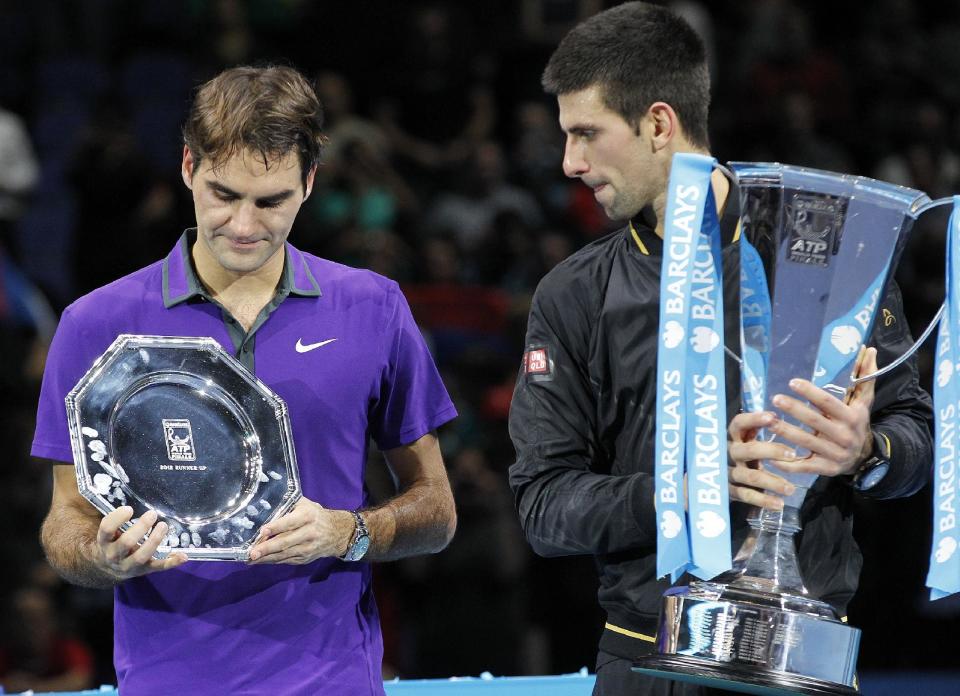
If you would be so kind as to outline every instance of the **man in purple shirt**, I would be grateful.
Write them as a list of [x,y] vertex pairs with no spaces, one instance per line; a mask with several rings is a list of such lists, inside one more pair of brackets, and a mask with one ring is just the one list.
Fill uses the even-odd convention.
[[[228,69],[199,89],[184,130],[183,179],[193,196],[197,221],[165,259],[95,291],[66,308],[52,344],[45,373],[32,454],[54,461],[53,503],[41,531],[49,561],[72,583],[115,588],[115,663],[122,694],[382,694],[380,627],[371,589],[371,567],[357,560],[388,560],[443,549],[456,527],[454,504],[434,430],[457,415],[397,284],[373,273],[342,266],[299,251],[286,242],[297,211],[310,193],[323,140],[321,107],[311,86],[292,68]],[[177,552],[160,561],[152,557],[168,530],[152,510],[121,534],[133,510],[122,506],[104,517],[78,493],[63,398],[119,333],[214,337],[288,403],[304,498],[286,515],[265,526],[247,564],[189,562]],[[398,485],[398,495],[381,505],[367,508],[364,470],[370,436],[382,451]]]

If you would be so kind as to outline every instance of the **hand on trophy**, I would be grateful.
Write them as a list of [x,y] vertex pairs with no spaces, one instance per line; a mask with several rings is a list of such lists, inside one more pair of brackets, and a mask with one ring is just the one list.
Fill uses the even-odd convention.
[[[794,379],[789,384],[795,393],[807,401],[780,394],[774,396],[772,402],[779,409],[810,428],[811,433],[780,420],[769,430],[798,446],[810,450],[810,456],[776,463],[786,472],[813,473],[830,477],[853,474],[862,462],[872,454],[873,440],[870,425],[870,410],[874,399],[875,381],[869,380],[855,385],[846,403],[806,380]],[[876,348],[869,348],[862,352],[855,374],[860,376],[877,372]]]
[[167,534],[168,526],[164,521],[157,522],[158,514],[153,510],[148,511],[125,531],[121,532],[121,526],[130,520],[134,512],[132,507],[122,506],[104,516],[99,525],[93,549],[93,561],[103,572],[119,581],[179,566],[188,559],[181,553],[173,553],[163,559],[157,559],[152,556]]
[[[783,471],[835,476],[852,474],[871,453],[873,441],[870,428],[870,410],[874,397],[874,380],[869,380],[856,385],[846,403],[804,379],[793,379],[789,385],[801,399],[781,394],[774,395],[772,402],[778,409],[810,428],[809,432],[780,418],[772,412],[740,413],[732,420],[728,429],[730,466],[728,473],[731,499],[766,508],[779,509],[783,507],[782,499],[770,492],[789,495],[794,491],[793,485],[778,474],[763,468],[761,461],[767,460]],[[864,350],[856,372],[857,377],[877,371],[876,348]],[[762,427],[778,436],[775,441],[760,441],[755,438]],[[809,450],[809,456],[798,458],[790,445]]]
[[763,460],[774,461],[778,464],[795,458],[796,452],[784,443],[756,440],[758,433],[763,428],[772,429],[779,421],[775,413],[765,411],[740,413],[733,418],[728,428],[728,453],[729,463],[728,474],[730,499],[761,507],[783,509],[783,498],[768,492],[788,496],[794,492],[794,485],[763,467]]
[[272,521],[261,529],[260,537],[251,550],[250,564],[275,563],[306,564],[323,557],[338,557],[344,554],[355,530],[354,516],[346,510],[330,510],[309,499],[301,498],[288,514]]

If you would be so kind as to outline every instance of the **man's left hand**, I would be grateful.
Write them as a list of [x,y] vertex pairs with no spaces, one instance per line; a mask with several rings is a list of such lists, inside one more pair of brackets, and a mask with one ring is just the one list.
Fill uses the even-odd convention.
[[[874,398],[874,380],[868,380],[857,385],[846,403],[804,379],[795,379],[790,382],[791,389],[800,397],[808,402],[782,394],[775,395],[771,402],[781,411],[812,429],[810,433],[779,418],[769,429],[781,438],[810,451],[809,456],[791,461],[777,461],[777,467],[789,472],[810,473],[834,477],[853,474],[861,463],[872,453],[873,439],[870,424],[870,411]],[[876,348],[868,348],[863,355],[856,375],[871,374],[877,370]]]
[[355,530],[355,519],[348,510],[330,510],[306,498],[301,498],[289,513],[269,523],[262,528],[258,540],[251,550],[250,564],[280,563],[307,564],[319,558],[340,556],[345,553]]

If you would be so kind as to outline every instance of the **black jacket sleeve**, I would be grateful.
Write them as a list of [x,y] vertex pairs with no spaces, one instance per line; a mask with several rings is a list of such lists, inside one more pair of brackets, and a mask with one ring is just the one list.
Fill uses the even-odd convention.
[[[514,391],[508,427],[518,456],[510,471],[510,483],[515,495],[521,523],[531,547],[540,555],[603,554],[656,545],[653,478],[648,474],[612,475],[602,461],[602,454],[597,439],[597,387],[591,383],[588,365],[596,310],[591,307],[585,293],[578,293],[554,273],[546,277],[535,294],[528,321],[525,358]],[[645,529],[640,521],[649,521]]]
[[[877,380],[871,428],[890,443],[890,470],[879,484],[863,494],[873,498],[886,499],[913,495],[931,479],[933,462],[933,414],[930,396],[919,384],[917,363],[915,357]],[[871,343],[878,348],[878,365],[883,367],[902,355],[911,347],[913,341],[904,317],[901,294],[896,284],[892,281],[875,321]]]

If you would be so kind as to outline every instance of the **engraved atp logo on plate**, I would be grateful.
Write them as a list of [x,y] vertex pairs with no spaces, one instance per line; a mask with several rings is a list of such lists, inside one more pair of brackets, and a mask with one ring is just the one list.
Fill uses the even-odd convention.
[[846,211],[846,201],[838,197],[821,194],[810,194],[796,193],[787,211],[789,231],[789,242],[788,259],[794,262],[825,267],[829,266],[829,257],[837,252]]
[[196,453],[192,436],[192,429],[189,419],[163,419],[162,422],[169,461],[196,461]]

